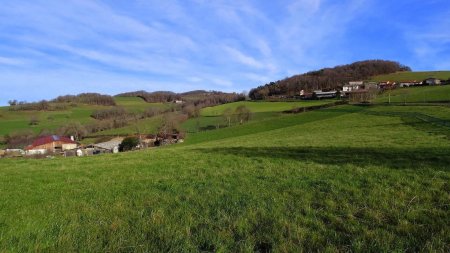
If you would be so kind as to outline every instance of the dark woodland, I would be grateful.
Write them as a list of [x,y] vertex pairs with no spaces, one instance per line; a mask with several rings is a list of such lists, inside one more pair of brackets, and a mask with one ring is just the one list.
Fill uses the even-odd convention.
[[340,88],[346,83],[350,81],[367,80],[369,77],[378,75],[387,74],[403,71],[412,71],[409,67],[403,65],[397,62],[381,60],[369,60],[365,61],[361,61],[346,65],[338,66],[331,68],[326,68],[316,71],[307,72],[307,73],[286,78],[275,82],[271,82],[253,89],[249,93],[250,98],[256,100],[263,99],[272,96],[277,96],[281,95],[288,96],[293,96],[298,95],[301,90],[309,91],[318,90],[330,90]]

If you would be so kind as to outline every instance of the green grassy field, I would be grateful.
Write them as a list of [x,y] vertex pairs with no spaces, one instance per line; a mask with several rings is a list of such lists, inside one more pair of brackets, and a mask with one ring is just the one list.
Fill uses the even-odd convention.
[[[2,115],[0,118],[0,135],[4,135],[14,131],[27,129],[31,129],[37,133],[43,129],[53,130],[69,122],[74,121],[82,123],[87,123],[93,120],[90,116],[93,110],[105,108],[101,106],[95,106],[79,105],[75,107],[71,107],[66,110],[60,111],[9,111],[7,107],[0,107],[0,114]],[[40,123],[36,126],[30,126],[29,124],[31,117],[37,117]]]
[[249,108],[253,113],[270,112],[280,112],[291,109],[299,107],[306,107],[326,104],[336,100],[318,100],[316,101],[307,101],[285,102],[276,102],[254,101],[245,101],[230,103],[212,107],[207,107],[202,109],[201,114],[203,116],[221,116],[225,110],[229,108],[234,111],[239,106],[243,105]]
[[450,85],[444,85],[442,86],[426,86],[418,87],[400,88],[390,91],[386,91],[381,95],[377,97],[374,101],[375,102],[385,103],[389,101],[389,94],[390,92],[391,103],[418,103],[433,102],[450,101]]
[[398,81],[396,82],[405,81],[411,81],[415,80],[418,81],[422,81],[426,79],[431,77],[438,78],[444,80],[448,80],[450,77],[450,71],[426,71],[422,72],[399,72],[391,74],[383,75],[376,76],[371,78],[372,81],[379,81],[377,82],[386,81]]
[[[66,110],[52,111],[10,111],[8,107],[0,107],[0,136],[2,136],[15,131],[30,129],[37,133],[44,129],[52,131],[70,122],[79,122],[83,124],[89,123],[95,120],[90,116],[93,111],[111,108],[110,106],[99,106],[79,104],[73,107],[69,105]],[[118,106],[122,106],[129,112],[141,113],[151,107],[157,107],[163,109],[171,108],[172,104],[154,103],[147,103],[142,99],[135,97],[115,97],[115,100]],[[132,125],[119,129],[105,131],[101,133],[101,135],[124,133],[130,129],[135,128],[135,125]],[[154,119],[147,119],[139,122],[139,126],[145,129],[154,129]],[[39,121],[39,125],[31,126],[29,123],[32,117],[36,117]]]
[[162,116],[157,116],[140,120],[136,122],[130,122],[129,125],[121,128],[112,129],[99,132],[94,134],[95,135],[102,135],[106,136],[119,135],[129,135],[141,133],[142,134],[149,134],[153,133],[153,134],[157,133],[157,131],[162,121]]
[[[0,160],[0,251],[22,252],[29,251],[71,252],[75,251],[104,252],[296,252],[307,251],[408,252],[427,251],[448,252],[450,237],[449,219],[450,177],[450,140],[447,114],[450,110],[446,107],[368,106],[341,106],[295,115],[285,115],[273,119],[189,135],[185,144],[143,151],[93,157],[41,160]],[[439,120],[431,122],[426,116]]]
[[[222,116],[224,111],[229,108],[234,112],[238,106],[244,105],[251,110],[251,117],[250,122],[257,122],[280,117],[283,111],[301,107],[307,107],[331,103],[337,100],[321,100],[319,101],[306,101],[284,102],[247,101],[235,102],[212,107],[207,107],[202,109],[199,117],[190,119],[183,123],[182,126],[187,132],[193,133],[198,131],[211,130],[224,127],[227,127],[227,122]],[[232,125],[239,124],[233,120]]]

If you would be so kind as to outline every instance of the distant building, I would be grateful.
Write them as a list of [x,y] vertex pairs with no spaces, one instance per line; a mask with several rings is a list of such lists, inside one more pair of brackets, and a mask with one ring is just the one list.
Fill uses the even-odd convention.
[[182,104],[185,102],[181,100],[174,100],[174,103],[177,104]]
[[124,138],[120,137],[118,137],[106,142],[94,144],[93,146],[96,147],[111,151],[113,153],[117,153],[118,151],[119,146],[122,142]]
[[364,84],[364,88],[365,90],[378,89],[379,87],[377,82],[369,82]]
[[30,145],[25,148],[27,155],[33,155],[60,152],[67,150],[74,149],[78,147],[78,143],[72,139],[67,137],[63,137],[55,135],[50,135],[52,136],[47,136],[41,137],[37,139]]
[[300,93],[300,99],[312,99],[313,97],[313,93],[309,92],[304,91],[306,90],[301,90]]
[[[88,151],[92,152],[92,154],[111,153],[118,153],[119,151],[119,146],[122,142],[124,138],[122,137],[119,137],[115,138],[110,140],[110,141],[94,144],[88,145],[85,150]],[[83,152],[83,155],[90,155],[89,153],[85,154]]]
[[391,89],[395,87],[396,85],[396,83],[391,81],[382,81],[381,83],[380,81],[378,85],[379,89],[385,90],[383,89]]
[[416,86],[421,85],[421,82],[419,82],[415,80],[410,80],[412,81],[403,81],[399,83],[399,87],[403,88],[408,87]]
[[330,98],[335,98],[337,95],[337,91],[327,91],[317,90],[313,92],[313,98],[319,99]]
[[341,90],[345,93],[346,92],[350,92],[356,90],[361,89],[364,83],[363,81],[352,81],[347,84],[343,86],[343,90]]
[[11,157],[19,157],[25,155],[25,151],[21,149],[6,149],[4,155],[4,156]]
[[429,78],[425,80],[422,82],[426,85],[439,85],[441,84],[441,80],[436,78]]

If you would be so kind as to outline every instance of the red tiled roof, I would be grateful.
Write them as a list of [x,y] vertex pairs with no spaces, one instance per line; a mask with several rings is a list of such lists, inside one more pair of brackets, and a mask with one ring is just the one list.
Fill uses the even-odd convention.
[[37,146],[39,146],[54,142],[59,141],[60,141],[65,144],[77,144],[77,142],[73,141],[69,138],[55,135],[49,135],[51,136],[46,136],[38,138],[39,139],[34,140],[32,144],[26,148],[27,150],[32,149]]

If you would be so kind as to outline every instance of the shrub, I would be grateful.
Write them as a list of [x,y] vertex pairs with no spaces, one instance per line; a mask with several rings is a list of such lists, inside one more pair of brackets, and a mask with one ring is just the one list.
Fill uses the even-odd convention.
[[115,118],[124,118],[128,116],[128,112],[122,107],[115,107],[113,108],[101,110],[97,110],[92,113],[91,116],[92,117],[98,120],[112,119]]
[[24,130],[22,131],[14,132],[5,136],[5,141],[7,145],[8,148],[22,148],[29,144],[31,144],[34,139],[36,136],[33,131],[29,130]]
[[30,119],[29,125],[34,126],[34,125],[38,125],[39,124],[39,120],[36,116],[32,116]]
[[136,137],[126,137],[119,146],[119,151],[121,152],[133,150],[139,143],[139,139]]

